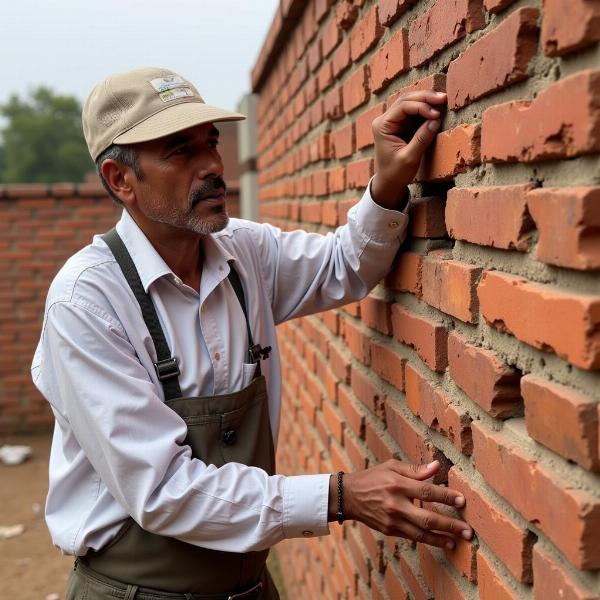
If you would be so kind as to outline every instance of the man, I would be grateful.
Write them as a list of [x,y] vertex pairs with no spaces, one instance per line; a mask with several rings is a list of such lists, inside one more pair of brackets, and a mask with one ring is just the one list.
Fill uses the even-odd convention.
[[439,463],[415,467],[393,460],[356,474],[275,476],[274,457],[280,418],[280,370],[274,325],[290,318],[326,310],[363,297],[387,271],[406,232],[406,190],[439,126],[444,95],[420,91],[398,101],[374,123],[377,172],[360,202],[349,212],[347,225],[326,236],[297,231],[286,234],[271,226],[227,218],[216,122],[243,119],[242,115],[206,105],[193,85],[170,70],[149,68],[114,75],[94,88],[82,112],[86,141],[107,191],[125,210],[116,228],[70,258],[54,280],[49,291],[42,334],[32,367],[34,382],[51,404],[56,418],[46,516],[55,545],[77,557],[66,598],[246,598],[276,599],[278,594],[264,565],[268,548],[285,538],[326,535],[329,520],[357,519],[384,533],[451,548],[454,536],[472,536],[466,522],[420,508],[412,500],[419,497],[461,508],[465,501],[457,492],[425,482],[439,469]]

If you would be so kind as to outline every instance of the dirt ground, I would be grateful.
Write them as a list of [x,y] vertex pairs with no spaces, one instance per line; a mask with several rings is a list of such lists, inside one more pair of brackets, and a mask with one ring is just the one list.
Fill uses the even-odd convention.
[[[52,593],[63,599],[69,573],[73,563],[73,557],[63,555],[53,547],[44,519],[44,505],[48,483],[48,458],[51,441],[51,435],[5,436],[0,437],[0,444],[31,445],[33,452],[31,458],[20,465],[7,466],[0,462],[0,528],[22,524],[25,528],[23,534],[7,539],[0,539],[0,599],[5,600],[45,600]],[[270,553],[269,566],[281,594],[281,599],[286,600],[274,553]]]
[[38,436],[1,437],[0,444],[30,445],[33,450],[32,456],[27,462],[14,466],[6,466],[0,462],[0,526],[24,525],[25,529],[21,535],[8,539],[0,539],[0,597],[7,600],[45,600],[48,595],[57,594],[63,599],[68,575],[73,563],[72,557],[62,555],[52,544],[43,516],[44,505],[48,482],[48,457],[51,439],[51,435],[36,435]]

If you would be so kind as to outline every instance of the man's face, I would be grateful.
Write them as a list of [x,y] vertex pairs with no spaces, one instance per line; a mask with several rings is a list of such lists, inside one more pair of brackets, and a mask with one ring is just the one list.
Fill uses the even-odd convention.
[[217,149],[219,131],[209,122],[153,141],[136,144],[142,178],[134,182],[138,210],[148,219],[204,235],[224,229],[228,222],[225,198],[225,183],[222,178],[223,164]]

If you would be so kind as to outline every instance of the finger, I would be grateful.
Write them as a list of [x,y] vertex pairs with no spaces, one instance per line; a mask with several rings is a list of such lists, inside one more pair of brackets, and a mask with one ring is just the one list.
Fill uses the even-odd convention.
[[455,548],[455,541],[449,537],[429,531],[424,530],[408,522],[404,522],[394,534],[412,540],[416,542],[447,549],[449,550]]
[[426,102],[422,101],[411,100],[395,104],[381,117],[382,130],[388,124],[397,124],[403,122],[409,116],[419,115],[426,119],[438,119],[441,113],[438,109],[431,106]]
[[437,502],[446,505],[461,508],[465,506],[465,499],[463,495],[453,489],[429,483],[418,482],[411,482],[412,488],[405,491],[409,497],[418,499],[424,502]]
[[464,521],[447,517],[425,509],[420,509],[415,507],[408,516],[411,522],[426,531],[434,531],[445,532],[454,536],[466,539],[471,539],[473,532],[469,525]]
[[432,90],[418,90],[420,91],[409,92],[397,98],[392,104],[388,106],[388,109],[401,102],[408,100],[415,100],[438,104],[444,104],[447,100],[447,94],[443,92],[439,92]]
[[428,464],[421,464],[419,465],[403,462],[399,460],[390,461],[391,468],[397,473],[408,478],[421,481],[428,479],[434,475],[439,471],[441,465],[439,461],[436,460]]
[[432,120],[424,123],[419,127],[405,148],[405,154],[408,160],[415,163],[419,161],[425,151],[432,143],[440,126],[440,120]]

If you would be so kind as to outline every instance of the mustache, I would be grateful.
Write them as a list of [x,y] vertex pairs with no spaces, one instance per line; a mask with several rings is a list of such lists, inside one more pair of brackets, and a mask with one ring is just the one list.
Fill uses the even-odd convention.
[[216,176],[206,180],[197,188],[190,193],[189,202],[190,209],[193,209],[198,203],[207,198],[226,192],[227,188],[226,184],[222,177]]

